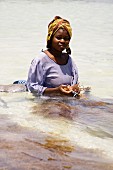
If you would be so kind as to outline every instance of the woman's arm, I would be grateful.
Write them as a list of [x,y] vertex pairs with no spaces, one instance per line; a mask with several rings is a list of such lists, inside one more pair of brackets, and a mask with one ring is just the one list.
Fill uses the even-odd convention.
[[34,58],[32,62],[29,70],[27,83],[27,87],[29,91],[38,95],[42,95],[44,91],[44,90],[47,88],[43,86],[44,80],[44,72],[41,61],[37,58]]
[[44,92],[45,95],[51,95],[55,94],[60,95],[72,95],[72,89],[70,89],[69,90],[68,85],[60,85],[60,86],[53,88],[46,88]]

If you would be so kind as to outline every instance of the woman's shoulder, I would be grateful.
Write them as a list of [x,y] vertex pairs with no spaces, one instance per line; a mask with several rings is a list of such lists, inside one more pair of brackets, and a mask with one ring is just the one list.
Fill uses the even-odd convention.
[[46,58],[46,54],[42,51],[40,51],[38,55],[33,59],[38,60],[43,60],[41,59]]
[[45,53],[42,51],[40,51],[38,55],[35,57],[34,58],[32,61],[32,63],[44,62],[45,61],[47,57]]

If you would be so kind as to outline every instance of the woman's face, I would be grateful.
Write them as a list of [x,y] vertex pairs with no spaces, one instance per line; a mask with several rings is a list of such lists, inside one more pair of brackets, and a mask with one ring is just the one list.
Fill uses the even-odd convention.
[[66,49],[70,41],[70,38],[68,33],[67,30],[60,28],[55,34],[53,37],[52,41],[51,48],[55,48],[54,49],[61,52]]

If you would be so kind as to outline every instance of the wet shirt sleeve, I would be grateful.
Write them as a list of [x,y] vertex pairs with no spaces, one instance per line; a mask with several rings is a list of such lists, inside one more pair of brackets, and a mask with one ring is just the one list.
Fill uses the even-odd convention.
[[27,84],[28,91],[29,91],[38,95],[42,95],[44,91],[47,87],[45,87],[43,86],[44,80],[44,72],[41,60],[37,58],[34,58],[32,62],[29,70]]

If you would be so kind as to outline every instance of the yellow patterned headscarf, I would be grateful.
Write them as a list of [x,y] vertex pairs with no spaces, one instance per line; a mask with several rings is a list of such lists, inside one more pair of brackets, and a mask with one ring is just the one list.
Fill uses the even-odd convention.
[[69,21],[65,20],[67,19],[62,19],[61,17],[57,16],[49,23],[48,28],[47,43],[47,47],[51,46],[50,45],[50,43],[52,35],[53,35],[61,28],[65,29],[65,31],[66,29],[69,35],[71,40],[72,34],[72,29],[70,25]]

